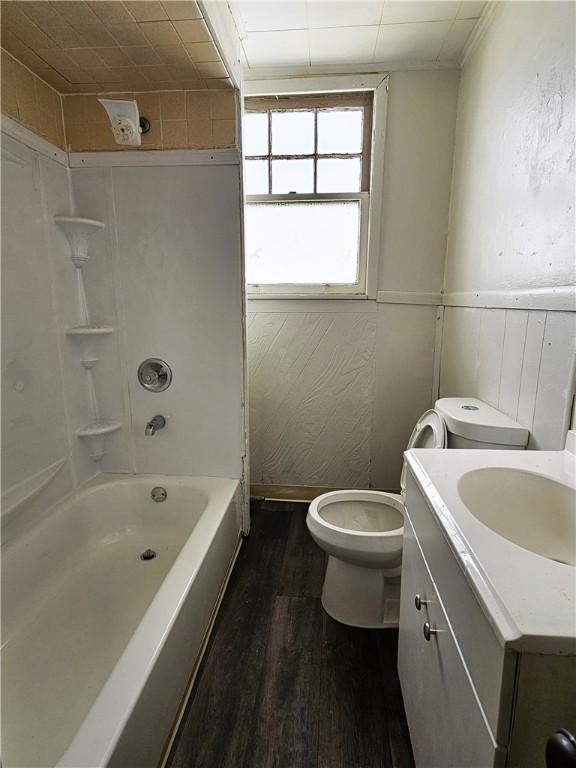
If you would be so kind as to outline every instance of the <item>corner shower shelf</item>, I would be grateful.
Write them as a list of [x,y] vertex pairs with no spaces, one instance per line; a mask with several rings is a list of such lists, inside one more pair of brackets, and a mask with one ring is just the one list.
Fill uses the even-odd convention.
[[99,462],[105,454],[105,436],[122,429],[122,423],[110,420],[101,419],[89,423],[77,430],[76,434],[79,438],[88,442],[90,456],[95,462]]
[[90,338],[109,335],[114,332],[114,328],[109,326],[96,326],[83,325],[67,328],[65,334],[70,337],[92,337]]
[[81,363],[85,370],[88,395],[89,414],[92,420],[76,431],[77,437],[87,443],[90,455],[96,463],[104,457],[106,437],[122,428],[121,422],[101,418],[92,369],[99,359],[95,353],[94,346],[97,340],[113,333],[114,329],[109,326],[100,326],[92,324],[84,287],[83,268],[89,259],[88,248],[91,236],[105,227],[104,223],[95,219],[67,216],[55,217],[55,222],[65,234],[70,246],[70,258],[76,269],[76,273],[79,325],[67,328],[65,332],[68,337],[79,342],[82,354]]
[[89,423],[77,430],[77,436],[83,438],[99,437],[100,436],[110,434],[121,429],[122,427],[121,423],[111,420],[100,419]]
[[71,250],[71,259],[75,267],[82,268],[88,260],[88,244],[91,236],[105,226],[103,222],[87,218],[59,216],[61,217],[55,217],[55,221],[65,233],[68,239]]
[[90,370],[100,360],[93,350],[93,345],[94,341],[104,337],[113,333],[114,329],[109,326],[102,326],[83,325],[68,328],[65,332],[68,337],[79,343],[82,353],[81,363],[86,370]]

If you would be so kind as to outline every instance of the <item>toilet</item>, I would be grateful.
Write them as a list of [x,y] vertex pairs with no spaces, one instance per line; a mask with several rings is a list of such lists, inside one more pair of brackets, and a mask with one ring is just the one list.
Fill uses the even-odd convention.
[[[329,555],[322,593],[322,606],[331,617],[344,624],[366,628],[398,627],[403,534],[405,479],[406,465],[404,464],[400,481],[401,493],[397,494],[370,490],[340,490],[323,494],[311,502],[307,516],[307,526],[314,540]],[[491,406],[475,398],[443,398],[436,401],[434,409],[426,411],[417,421],[407,446],[407,450],[414,448],[497,449],[506,450],[525,449],[529,432],[515,421]]]

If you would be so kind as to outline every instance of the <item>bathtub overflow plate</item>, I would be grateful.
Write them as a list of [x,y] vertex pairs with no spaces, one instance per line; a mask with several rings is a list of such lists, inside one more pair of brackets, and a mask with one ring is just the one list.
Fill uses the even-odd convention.
[[151,493],[151,497],[154,502],[160,503],[165,501],[167,497],[167,493],[166,489],[160,486],[157,486],[152,489]]
[[155,559],[157,555],[156,551],[155,551],[151,549],[146,549],[145,551],[140,554],[140,559],[144,561],[147,561]]

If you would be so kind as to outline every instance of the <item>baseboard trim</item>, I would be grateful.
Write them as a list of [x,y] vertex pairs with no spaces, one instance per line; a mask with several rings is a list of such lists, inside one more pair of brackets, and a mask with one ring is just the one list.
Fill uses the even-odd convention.
[[[257,484],[251,484],[250,489],[250,495],[252,500],[264,500],[295,501],[308,502],[325,493],[341,490],[348,490],[348,488],[337,486],[312,486]],[[399,489],[372,488],[369,490],[376,490],[394,493],[398,493]]]

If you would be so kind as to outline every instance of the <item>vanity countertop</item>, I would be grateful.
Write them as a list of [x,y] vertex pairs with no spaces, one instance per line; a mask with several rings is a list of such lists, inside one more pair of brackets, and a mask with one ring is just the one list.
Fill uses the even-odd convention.
[[572,488],[576,488],[576,455],[570,451],[437,450],[413,449],[405,453],[408,465],[447,541],[501,643],[505,646],[521,652],[556,654],[576,654],[576,567],[550,559],[523,548],[496,533],[473,515],[460,496],[459,482],[465,473],[484,468],[512,469],[539,475]]

